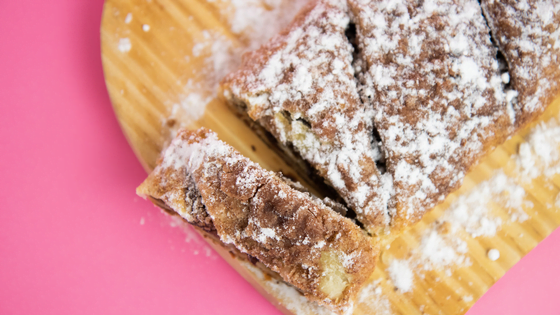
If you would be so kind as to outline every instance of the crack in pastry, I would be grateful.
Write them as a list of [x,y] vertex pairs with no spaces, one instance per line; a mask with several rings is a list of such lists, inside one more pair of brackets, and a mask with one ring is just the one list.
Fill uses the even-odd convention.
[[350,0],[349,4],[357,26],[357,38],[363,57],[360,79],[362,99],[373,107],[374,123],[381,137],[387,165],[387,172],[392,175],[394,194],[388,205],[393,214],[390,224],[392,231],[397,231],[418,221],[426,211],[432,208],[460,185],[465,174],[482,155],[494,146],[504,141],[514,131],[500,74],[495,50],[490,40],[489,32],[477,1],[430,0],[374,1]]
[[383,157],[373,136],[372,111],[361,102],[353,67],[353,48],[346,36],[350,21],[345,1],[314,1],[299,14],[290,27],[256,51],[245,56],[243,66],[236,72],[226,77],[222,83],[223,95],[237,111],[245,111],[251,119],[257,122],[273,135],[286,150],[293,148],[296,154],[287,153],[292,158],[300,156],[314,168],[320,177],[337,191],[348,207],[356,212],[358,220],[366,226],[374,226],[389,220],[386,213],[370,210],[386,208],[384,204],[388,198],[382,185],[389,183],[376,167],[376,161],[381,161]]
[[[288,29],[255,52],[247,55],[240,70],[226,77],[222,84],[224,95],[231,105],[242,109],[286,146],[290,145],[332,185],[368,231],[376,235],[395,232],[418,221],[428,209],[433,207],[460,185],[466,172],[486,152],[506,139],[513,131],[513,103],[506,93],[500,67],[479,4],[475,1],[355,1],[315,1],[299,15]],[[333,125],[335,132],[325,133],[325,120],[339,118],[342,109],[343,118]],[[332,160],[348,167],[333,172]],[[323,110],[319,116],[310,115],[317,107]],[[362,153],[365,159],[347,158]],[[341,71],[332,71],[337,63]],[[355,95],[359,91],[362,102]],[[366,126],[358,130],[352,126]],[[337,44],[329,46],[325,42]]]
[[507,97],[514,103],[516,128],[520,128],[542,113],[547,106],[559,92],[560,72],[560,14],[560,2],[556,0],[551,1],[533,0],[516,1],[508,0],[497,1],[489,0],[481,0],[481,5],[496,44],[507,61],[509,71],[504,76],[504,82],[510,82],[511,88],[507,93]]
[[157,167],[137,190],[138,194],[149,197],[165,209],[171,209],[192,224],[207,232],[217,236],[224,246],[232,246],[241,252],[247,254],[252,262],[262,264],[278,274],[287,282],[294,286],[308,298],[341,313],[351,309],[353,298],[374,269],[377,250],[373,246],[370,238],[350,220],[341,216],[325,204],[334,204],[328,200],[324,202],[308,193],[299,185],[262,168],[241,155],[231,147],[217,139],[216,134],[206,129],[195,131],[181,130],[163,155]]

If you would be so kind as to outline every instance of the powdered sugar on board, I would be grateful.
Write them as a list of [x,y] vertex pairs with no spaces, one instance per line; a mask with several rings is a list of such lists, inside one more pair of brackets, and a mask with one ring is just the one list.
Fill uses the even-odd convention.
[[529,182],[538,177],[544,176],[544,178],[550,180],[556,175],[560,173],[560,122],[559,118],[553,118],[546,122],[542,122],[533,128],[526,138],[527,142],[520,144],[517,155],[513,156],[516,163],[518,176],[525,182]]
[[177,96],[177,100],[171,103],[172,110],[168,119],[179,122],[174,128],[185,126],[201,118],[204,113],[206,105],[216,98],[219,81],[227,74],[238,68],[242,53],[256,48],[284,28],[306,2],[302,0],[293,1],[249,0],[250,1],[236,0],[231,1],[207,0],[209,4],[216,5],[220,13],[232,32],[237,36],[237,40],[227,36],[215,29],[203,29],[200,36],[192,40],[194,44],[190,55],[185,56],[185,60],[194,63],[195,71],[188,77],[192,78],[183,86],[184,92]]
[[308,1],[304,0],[285,1],[279,0],[232,0],[228,1],[214,0],[207,0],[208,3],[216,4],[219,8],[220,12],[224,17],[231,30],[234,34],[239,35],[244,47],[251,50],[255,49],[282,30],[285,26],[289,24],[295,15]]
[[465,241],[455,234],[446,233],[442,233],[441,229],[441,225],[435,225],[427,230],[422,236],[420,245],[414,256],[414,265],[419,265],[422,270],[443,270],[447,273],[450,273],[450,268],[454,268],[458,266],[468,266],[471,264],[470,260],[466,255],[468,251],[468,247]]
[[405,293],[411,291],[413,287],[413,272],[410,266],[408,261],[404,260],[393,260],[389,266],[388,271],[391,279],[396,288],[401,292]]
[[524,189],[511,178],[505,175],[502,170],[496,170],[491,178],[478,184],[466,193],[459,196],[455,199],[440,217],[438,221],[431,224],[420,235],[420,244],[408,254],[409,258],[403,260],[395,259],[391,260],[387,271],[395,287],[402,292],[408,292],[413,290],[413,273],[421,277],[428,271],[442,271],[447,276],[451,276],[456,268],[469,267],[472,263],[466,238],[489,237],[494,237],[504,224],[509,224],[513,222],[523,222],[529,218],[525,210],[533,207],[532,203],[526,199],[527,195]]
[[523,222],[529,218],[523,208],[532,208],[533,204],[526,199],[526,192],[522,187],[515,183],[513,179],[507,176],[500,170],[495,172],[492,178],[479,184],[467,194],[459,196],[446,211],[442,217],[442,221],[450,223],[451,233],[463,228],[472,237],[484,236],[489,237],[494,236],[503,223],[503,219],[494,213],[493,208],[497,206],[506,211],[511,221],[516,222]]
[[[529,214],[535,206],[530,200],[531,197],[524,187],[530,187],[533,179],[542,179],[551,186],[551,198],[549,207],[555,207],[560,211],[560,193],[552,182],[558,175],[560,143],[560,120],[557,116],[535,126],[524,138],[528,141],[520,145],[519,153],[512,156],[509,161],[513,166],[505,168],[513,171],[507,174],[501,169],[495,170],[488,179],[479,183],[464,193],[456,197],[439,217],[437,221],[420,230],[417,245],[398,259],[390,256],[386,270],[393,286],[403,294],[411,282],[411,291],[416,290],[409,271],[412,271],[414,279],[424,279],[427,272],[443,273],[446,277],[452,277],[456,270],[471,266],[474,261],[468,244],[472,239],[483,238],[492,239],[505,226],[516,222],[522,223],[530,219]],[[493,247],[484,248],[484,258],[489,262],[500,261],[502,255],[501,250]],[[473,295],[463,295],[463,302],[470,303],[473,299]],[[529,149],[530,155],[520,151]],[[445,281],[445,278],[436,278],[436,281]],[[368,293],[372,300],[374,293]],[[387,254],[382,252],[382,257]],[[390,248],[385,249],[390,252]]]
[[191,55],[185,59],[195,64],[195,69],[187,82],[183,87],[184,93],[177,96],[178,102],[173,103],[169,118],[180,123],[175,126],[175,128],[187,125],[201,118],[205,111],[206,106],[216,97],[218,84],[221,78],[226,74],[234,70],[238,65],[242,49],[224,35],[218,32],[211,30],[203,30],[200,37],[196,39],[191,51]]
[[358,296],[358,302],[361,308],[370,312],[366,314],[385,315],[392,315],[393,313],[390,302],[384,294],[382,289],[380,285],[381,280],[377,280],[363,287]]
[[132,46],[131,42],[129,38],[120,38],[118,44],[118,50],[122,53],[126,53],[130,51],[132,47]]

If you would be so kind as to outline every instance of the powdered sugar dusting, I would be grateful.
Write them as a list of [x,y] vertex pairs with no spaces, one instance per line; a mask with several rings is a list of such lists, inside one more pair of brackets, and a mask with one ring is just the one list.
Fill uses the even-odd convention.
[[[412,252],[412,257],[408,260],[412,266],[417,266],[419,270],[441,270],[450,276],[453,270],[459,267],[470,266],[472,262],[468,256],[469,247],[464,239],[466,235],[473,238],[482,237],[493,237],[500,230],[502,225],[514,222],[522,222],[529,218],[524,209],[533,207],[531,202],[526,199],[526,191],[500,170],[494,172],[493,176],[489,179],[480,183],[465,194],[460,195],[450,205],[437,222],[431,224],[421,235],[420,246]],[[507,211],[507,219],[504,221],[497,212],[497,207]]]
[[502,224],[501,218],[493,214],[492,205],[501,207],[508,212],[511,221],[518,222],[523,222],[529,218],[523,208],[532,208],[533,204],[529,201],[525,200],[526,196],[525,190],[501,171],[496,171],[492,178],[479,184],[467,194],[459,196],[450,206],[443,216],[443,221],[451,223],[451,230],[462,228],[473,237],[485,236],[489,237],[494,236]]
[[[420,233],[420,244],[409,253],[409,258],[405,260],[392,259],[387,271],[394,285],[402,292],[407,292],[413,288],[412,273],[424,278],[423,273],[427,271],[439,271],[444,272],[446,276],[451,276],[455,269],[472,265],[466,237],[494,237],[503,225],[526,220],[528,216],[524,210],[533,206],[531,202],[526,200],[527,195],[523,188],[515,183],[513,179],[505,175],[502,170],[496,170],[491,178],[478,184],[468,192],[457,197],[437,220]],[[498,207],[506,211],[506,216],[497,212]]]
[[[404,293],[414,290],[414,279],[415,275],[423,279],[426,272],[431,271],[443,272],[445,276],[451,277],[455,269],[472,265],[466,238],[493,237],[503,225],[528,219],[524,209],[532,207],[531,203],[526,200],[526,194],[522,187],[516,184],[513,179],[506,176],[503,171],[498,170],[486,181],[480,183],[465,194],[461,195],[451,203],[447,210],[440,216],[438,221],[430,224],[420,235],[420,244],[409,252],[406,259],[395,259],[391,260],[386,270],[395,288]],[[498,207],[504,209],[507,213],[507,217],[496,212]],[[472,302],[472,297],[467,297],[464,302]],[[493,251],[491,259],[497,256]]]
[[209,133],[205,139],[192,143],[188,143],[179,137],[175,138],[169,147],[164,152],[161,168],[166,168],[171,167],[175,169],[179,169],[183,168],[190,172],[192,172],[201,166],[207,156],[220,157],[225,159],[231,163],[234,163],[241,159],[246,159],[236,152],[230,147],[218,139],[216,133]]
[[[548,121],[540,123],[526,136],[527,141],[520,145],[518,154],[511,156],[517,167],[517,171],[514,178],[508,176],[501,170],[496,170],[491,178],[478,184],[468,192],[457,197],[450,205],[437,222],[430,225],[421,235],[420,246],[412,252],[412,257],[408,260],[416,273],[425,270],[442,270],[449,276],[455,268],[472,265],[468,254],[469,249],[464,239],[466,235],[474,238],[481,237],[494,237],[503,225],[513,222],[522,222],[530,218],[524,210],[534,207],[532,202],[528,200],[527,192],[517,182],[525,183],[535,178],[543,176],[545,180],[550,180],[559,173],[560,159],[557,154],[560,149],[560,124],[558,118],[553,118]],[[555,199],[556,207],[560,208],[560,193]],[[500,214],[498,208],[508,213],[506,217]],[[498,256],[493,252],[493,258]]]
[[240,100],[248,107],[247,112],[252,119],[259,121],[287,147],[292,146],[302,157],[313,165],[318,171],[360,215],[369,212],[373,212],[372,208],[386,208],[387,199],[376,195],[373,188],[380,184],[374,161],[381,159],[381,154],[372,137],[371,113],[360,101],[351,64],[353,49],[345,35],[350,21],[346,7],[342,1],[318,1],[311,10],[285,33],[278,36],[258,51],[248,57],[248,62],[241,70],[225,79],[225,97]]
[[405,293],[411,291],[413,287],[413,272],[409,264],[406,260],[393,260],[388,268],[389,275],[392,281],[396,288],[398,288],[401,292]]
[[223,35],[214,31],[203,30],[202,36],[192,48],[192,56],[202,60],[203,67],[197,73],[192,75],[197,79],[190,79],[184,87],[184,94],[178,95],[178,102],[173,104],[169,118],[182,123],[176,127],[193,122],[199,119],[203,116],[206,106],[217,96],[217,89],[219,82],[224,75],[230,72],[238,66],[241,52],[240,48],[233,45],[233,43]]
[[466,255],[468,251],[467,243],[459,237],[453,233],[441,233],[438,225],[428,230],[422,235],[421,242],[417,255],[419,259],[418,261],[422,269],[427,270],[432,270],[436,269],[448,271],[452,268],[459,266],[468,266],[471,264],[470,260]]
[[518,154],[514,156],[517,166],[517,171],[521,180],[528,182],[540,176],[550,179],[557,174],[560,174],[560,123],[558,118],[553,118],[546,122],[542,122],[531,130],[530,134],[526,137],[527,141],[519,145]]
[[358,296],[358,302],[360,305],[360,307],[364,307],[371,312],[368,314],[383,315],[391,315],[393,314],[390,301],[388,299],[383,293],[381,288],[379,285],[380,281],[375,281],[362,288],[362,289]]
[[188,117],[189,120],[195,121],[202,117],[205,111],[205,107],[215,96],[215,92],[209,90],[205,90],[206,86],[197,81],[189,80],[184,88],[186,92],[186,94],[180,96],[180,102],[173,104],[171,112],[170,118],[175,119],[186,119],[182,117]]
[[242,53],[247,50],[256,48],[285,27],[306,1],[302,0],[292,1],[258,0],[250,0],[216,1],[208,0],[209,3],[216,3],[223,17],[229,25],[231,31],[240,37],[241,41],[237,42],[214,30],[208,29],[201,32],[201,37],[195,39],[192,51],[192,56],[187,59],[201,60],[203,66],[196,70],[190,77],[196,78],[196,83],[190,80],[184,87],[184,93],[178,96],[178,102],[172,104],[172,111],[169,118],[180,122],[180,127],[191,123],[201,118],[208,103],[216,97],[220,80],[239,66]]
[[132,47],[132,46],[131,42],[129,38],[120,38],[118,44],[118,50],[122,53],[126,53],[130,51]]
[[132,13],[128,13],[125,18],[124,22],[126,23],[124,24],[128,24],[132,21],[133,17]]
[[[350,2],[357,19],[359,45],[363,52],[365,63],[356,65],[360,72],[362,99],[373,107],[375,125],[380,134],[389,172],[393,173],[396,198],[391,212],[401,219],[414,221],[419,219],[424,212],[436,205],[449,187],[457,187],[461,182],[468,166],[478,159],[483,152],[486,142],[505,136],[512,130],[512,123],[508,115],[503,83],[488,32],[477,1],[426,0],[420,6],[414,1],[377,1],[372,3],[357,0]],[[496,130],[495,125],[500,125],[502,130]],[[402,211],[396,212],[397,203]]]
[[[221,12],[224,14],[232,32],[240,36],[248,49],[255,49],[282,30],[292,19],[295,15],[307,2],[306,0],[283,1],[279,0],[230,0],[222,7]],[[211,3],[217,1],[211,0],[206,0]]]
[[520,93],[513,104],[519,121],[523,124],[539,113],[543,111],[555,95],[560,77],[557,71],[549,71],[548,69],[557,69],[560,65],[560,30],[558,22],[560,18],[560,5],[559,1],[537,0],[526,0],[510,2],[483,0],[481,4],[496,42],[504,54],[509,65],[509,73],[512,79],[513,87]]

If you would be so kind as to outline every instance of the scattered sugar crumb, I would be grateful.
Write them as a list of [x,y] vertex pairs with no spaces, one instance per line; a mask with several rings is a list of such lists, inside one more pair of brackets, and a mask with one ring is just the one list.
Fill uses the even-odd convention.
[[549,179],[560,173],[560,123],[557,118],[553,118],[546,122],[542,122],[534,128],[526,138],[527,142],[521,144],[518,150],[518,154],[514,156],[517,166],[517,171],[521,180],[528,182],[538,177],[543,176]]
[[233,43],[223,35],[217,32],[211,31],[202,31],[203,37],[192,47],[192,53],[194,57],[203,57],[205,66],[202,70],[207,84],[209,84],[211,89],[216,89],[221,78],[238,67],[242,51],[239,47],[234,47]]
[[560,193],[558,193],[557,197],[556,195],[555,205],[559,210],[560,208]]
[[143,23],[142,28],[144,32],[148,32],[150,29],[150,25],[146,24],[144,24]]
[[273,0],[233,0],[221,11],[226,17],[232,32],[241,36],[246,43],[248,49],[253,50],[257,48],[279,32],[286,26],[287,26],[296,14],[308,1],[306,0],[283,1]]
[[237,47],[225,36],[212,30],[202,30],[202,38],[195,39],[196,44],[192,47],[192,55],[203,59],[203,69],[198,69],[191,75],[197,82],[195,90],[191,88],[192,83],[186,85],[184,93],[178,97],[179,101],[172,104],[172,112],[169,118],[180,122],[177,128],[181,127],[199,119],[202,115],[207,104],[216,97],[219,83],[224,76],[238,67],[243,51],[254,50],[289,24],[298,11],[306,4],[307,0],[284,1],[270,0],[232,0],[226,6],[221,8],[220,14],[226,18],[232,32],[242,37],[242,43]]
[[[190,243],[194,241],[195,244],[201,244],[202,240],[201,241],[200,236],[192,227],[188,226],[184,226],[184,222],[179,223],[184,227],[185,237],[186,235],[185,242]],[[179,220],[183,221],[182,219],[178,218]]]
[[488,258],[492,261],[496,261],[500,257],[500,253],[499,250],[495,249],[490,249],[487,254]]
[[419,252],[414,256],[417,262],[422,265],[423,270],[442,269],[450,273],[449,267],[463,266],[467,266],[471,264],[470,259],[465,255],[468,251],[467,243],[458,236],[454,234],[450,233],[443,234],[438,232],[438,228],[434,227],[426,231],[422,237]]
[[[473,238],[484,236],[489,237],[495,236],[502,225],[508,222],[519,222],[529,219],[523,208],[533,207],[532,203],[526,200],[526,193],[524,189],[515,183],[513,179],[505,175],[502,170],[497,170],[489,180],[480,183],[469,192],[459,196],[451,204],[441,217],[439,222],[435,222],[422,234],[420,245],[413,253],[410,263],[415,267],[417,266],[424,270],[431,270],[438,269],[444,271],[447,276],[452,275],[452,269],[459,267],[469,266],[473,263],[467,255],[469,249],[466,242],[462,238],[465,231]],[[494,211],[494,207],[499,207],[507,211],[509,217],[505,220],[497,215]]]
[[473,301],[473,296],[471,295],[467,295],[463,297],[463,301],[464,301],[468,303]]
[[510,78],[509,73],[506,72],[501,75],[502,82],[505,84],[508,84],[510,82]]
[[363,287],[360,292],[358,296],[358,302],[361,308],[367,310],[369,314],[384,315],[393,315],[391,304],[388,299],[383,293],[381,287],[379,286],[380,280],[377,280]]
[[188,246],[192,249],[194,249],[193,254],[198,255],[202,250],[205,254],[205,256],[213,260],[217,259],[217,255],[215,255],[213,250],[198,232],[189,224],[183,219],[177,216],[165,216],[169,219],[169,223],[171,227],[177,227],[181,229],[185,234],[185,242],[191,244]]
[[140,221],[140,225],[144,225],[145,224],[145,220],[144,217],[141,217]]
[[492,213],[492,206],[498,206],[508,211],[511,221],[515,221],[523,222],[529,218],[525,212],[523,207],[532,208],[533,204],[529,201],[525,200],[526,194],[525,190],[514,182],[511,178],[505,175],[502,170],[497,170],[489,180],[482,182],[466,194],[459,196],[450,206],[443,216],[442,220],[450,223],[452,230],[463,229],[473,237],[485,236],[490,237],[494,236],[503,223],[501,218]]
[[132,13],[128,13],[125,18],[125,24],[129,24],[132,21],[133,17]]
[[[184,94],[178,95],[178,102],[172,104],[172,110],[169,118],[187,124],[197,120],[203,115],[207,104],[216,97],[219,83],[223,76],[232,71],[238,66],[240,60],[241,50],[233,45],[231,41],[224,36],[216,32],[206,31],[202,31],[203,37],[192,47],[192,56],[196,58],[202,58],[204,66],[196,73],[192,75],[194,79],[190,79],[184,87]],[[184,127],[181,125],[177,125],[176,128]]]
[[179,102],[172,105],[172,108],[170,118],[175,119],[186,119],[183,117],[188,117],[193,121],[195,121],[202,117],[205,111],[205,107],[215,96],[212,92],[206,89],[204,85],[189,79],[183,90],[187,93],[179,96]]
[[129,38],[121,38],[118,43],[118,50],[123,53],[129,52],[130,51],[132,47],[131,42]]
[[413,285],[413,272],[407,260],[393,260],[390,265],[388,269],[389,275],[394,285],[402,292],[411,292]]

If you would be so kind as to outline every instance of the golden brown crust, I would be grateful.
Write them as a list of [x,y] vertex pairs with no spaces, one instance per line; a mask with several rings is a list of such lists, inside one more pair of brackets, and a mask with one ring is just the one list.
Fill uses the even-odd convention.
[[[254,258],[280,275],[283,279],[297,288],[307,297],[340,312],[351,306],[352,298],[374,269],[376,254],[369,238],[351,221],[343,217],[309,194],[292,188],[284,179],[271,172],[264,170],[217,139],[215,134],[201,128],[198,132],[181,131],[166,151],[161,162],[148,178],[138,189],[139,194],[162,200],[169,207],[193,224],[203,228],[211,224],[222,242],[231,245]],[[202,208],[192,207],[202,204]]]

